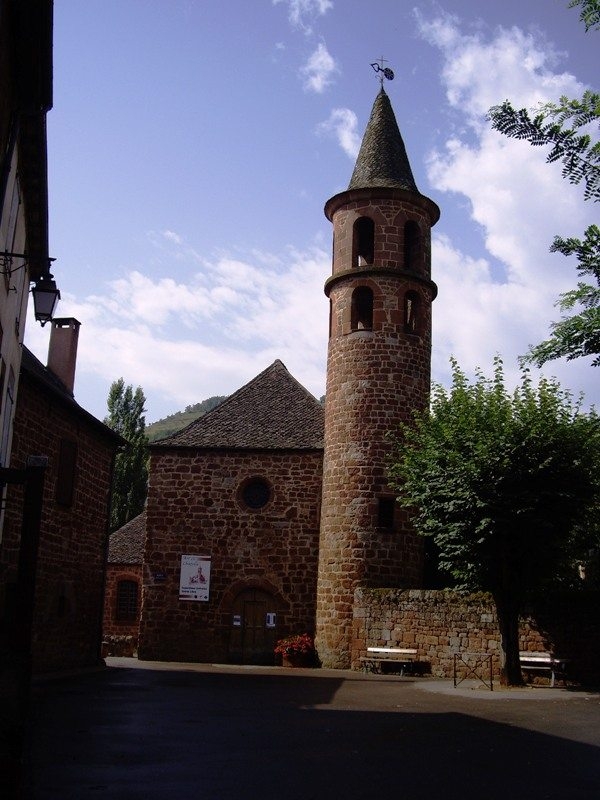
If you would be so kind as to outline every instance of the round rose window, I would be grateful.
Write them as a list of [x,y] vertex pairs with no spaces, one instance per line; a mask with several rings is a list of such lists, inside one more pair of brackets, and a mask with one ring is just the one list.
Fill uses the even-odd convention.
[[241,491],[241,497],[244,504],[249,508],[257,511],[267,505],[271,497],[271,490],[269,484],[262,478],[252,478],[245,483]]

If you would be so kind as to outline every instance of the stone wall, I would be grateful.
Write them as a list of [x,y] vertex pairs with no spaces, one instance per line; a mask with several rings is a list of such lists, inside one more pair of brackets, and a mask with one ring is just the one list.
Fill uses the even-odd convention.
[[[11,466],[17,469],[24,468],[28,455],[46,455],[48,459],[44,488],[43,509],[38,556],[32,645],[34,672],[46,672],[98,664],[100,653],[103,591],[107,538],[108,508],[115,441],[103,426],[80,409],[55,397],[27,374],[22,374],[15,418]],[[17,573],[23,508],[23,486],[9,485],[8,490],[2,542],[0,546],[0,577],[2,613],[10,615]],[[70,443],[74,454],[73,491],[70,504],[59,486],[59,468],[61,445],[65,440]]]
[[[361,589],[356,590],[353,624],[352,667],[358,669],[368,646],[394,646],[418,649],[419,671],[439,677],[452,677],[454,653],[492,654],[495,676],[499,675],[499,634],[494,606],[490,596],[484,593],[470,594],[448,591],[379,589]],[[596,655],[600,650],[600,620],[597,611],[600,599],[597,592],[576,592],[544,597],[529,608],[520,625],[520,650],[550,651],[569,659],[569,676],[579,682],[597,682],[600,678],[600,666]]]
[[[239,651],[239,642],[232,644],[238,633],[233,627],[237,599],[245,592],[256,592],[269,599],[268,611],[276,612],[276,627],[264,634],[274,639],[289,633],[314,632],[322,460],[322,451],[211,451],[157,448],[152,452],[147,514],[139,656],[144,659],[228,662],[245,658]],[[185,554],[211,556],[210,601],[195,602],[178,599],[181,556]],[[247,479],[261,477],[270,485],[271,498],[263,508],[253,510],[243,503],[241,491]],[[265,658],[272,658],[272,645],[265,644]]]

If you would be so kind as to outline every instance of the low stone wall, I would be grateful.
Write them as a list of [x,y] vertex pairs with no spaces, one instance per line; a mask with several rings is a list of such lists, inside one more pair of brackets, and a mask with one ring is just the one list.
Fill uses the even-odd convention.
[[[455,653],[491,654],[495,677],[499,675],[499,634],[495,609],[490,595],[483,593],[470,594],[448,590],[359,589],[354,594],[352,668],[359,669],[368,646],[394,646],[418,649],[420,670],[435,677],[452,677]],[[573,680],[584,683],[600,683],[600,665],[597,655],[600,651],[600,597],[598,592],[576,592],[547,596],[530,608],[520,624],[520,650],[549,651],[569,659],[569,675]]]

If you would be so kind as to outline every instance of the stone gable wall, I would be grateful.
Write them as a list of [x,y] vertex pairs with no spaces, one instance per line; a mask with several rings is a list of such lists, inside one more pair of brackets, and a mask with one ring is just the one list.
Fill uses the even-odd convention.
[[[354,669],[362,668],[360,658],[366,656],[366,648],[370,646],[394,646],[418,649],[419,671],[438,677],[453,677],[454,654],[492,654],[495,677],[499,677],[499,635],[495,610],[491,597],[486,593],[469,594],[444,590],[360,589],[355,592],[352,663]],[[597,683],[600,679],[600,666],[596,657],[600,649],[600,622],[597,611],[600,599],[599,592],[573,592],[547,596],[530,607],[520,623],[520,649],[526,651],[550,651],[569,660],[569,676],[576,681]]]
[[[233,607],[238,594],[246,588],[266,592],[274,598],[278,625],[272,636],[314,631],[322,459],[321,451],[291,451],[283,452],[160,450],[156,449],[151,458],[143,579],[144,585],[140,628],[139,657],[144,659],[228,662],[230,658]],[[183,554],[211,556],[210,598],[208,602],[179,601],[180,562]],[[265,508],[255,511],[247,508],[241,500],[240,489],[250,477],[263,477],[271,486],[273,496]]]
[[[108,509],[114,444],[82,419],[41,389],[24,374],[21,378],[15,418],[11,466],[17,469],[24,469],[28,455],[47,455],[49,460],[44,483],[43,510],[38,557],[33,632],[33,669],[37,673],[95,665],[100,656],[103,590],[107,541]],[[11,485],[8,490],[3,539],[0,545],[0,584],[3,590],[4,611],[11,605],[17,573],[22,518],[23,486]],[[73,502],[69,507],[56,501],[56,490],[60,444],[62,438],[77,443],[77,454]]]

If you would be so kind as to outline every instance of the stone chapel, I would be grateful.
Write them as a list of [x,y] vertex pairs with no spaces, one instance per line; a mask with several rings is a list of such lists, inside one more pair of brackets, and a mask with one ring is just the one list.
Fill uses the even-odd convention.
[[324,288],[331,307],[325,408],[277,361],[211,411],[181,431],[151,445],[150,477],[143,542],[138,654],[141,659],[230,663],[273,663],[274,641],[290,633],[313,633],[323,667],[346,668],[352,663],[352,620],[355,591],[362,588],[422,586],[423,548],[386,483],[387,433],[427,403],[430,383],[431,306],[437,292],[430,271],[430,230],[440,217],[437,205],[418,191],[390,101],[382,87],[376,98],[348,189],[327,200],[324,212],[333,225],[333,268]]

